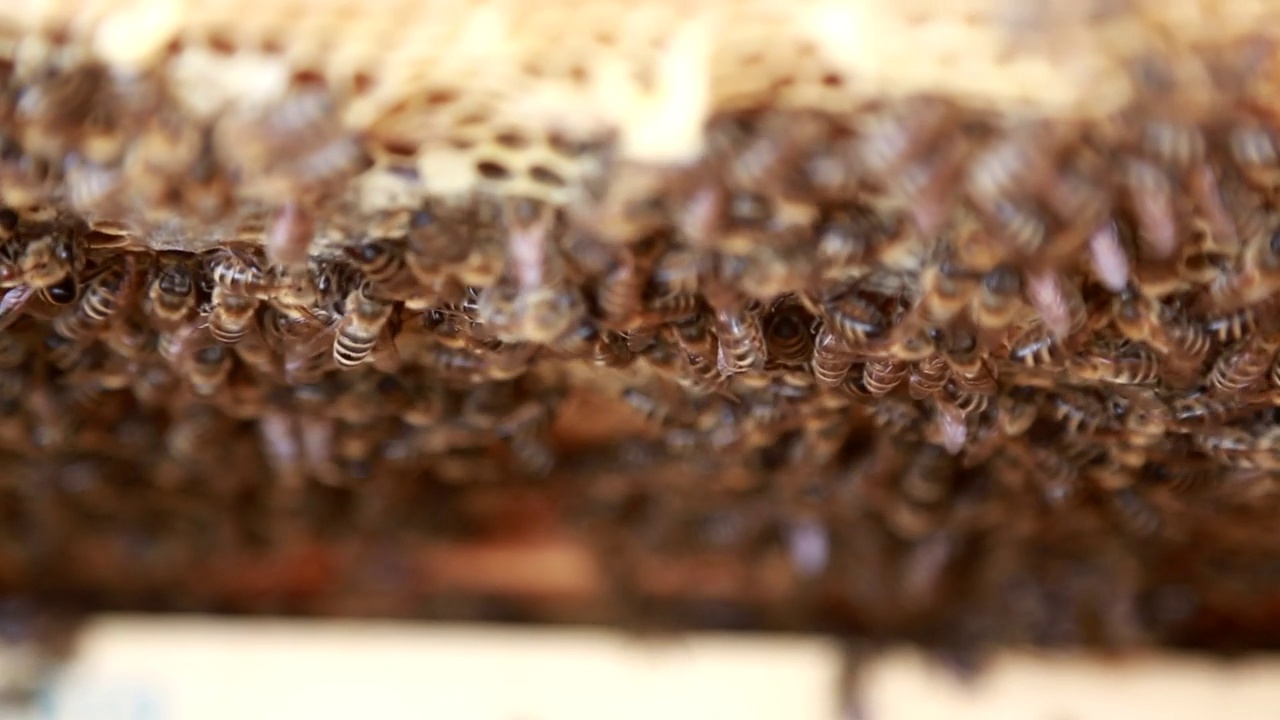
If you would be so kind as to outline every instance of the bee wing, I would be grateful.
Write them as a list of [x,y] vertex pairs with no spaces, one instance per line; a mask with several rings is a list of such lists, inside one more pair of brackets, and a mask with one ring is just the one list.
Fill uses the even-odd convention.
[[8,290],[0,299],[0,330],[7,328],[15,323],[22,315],[22,310],[29,301],[36,291],[32,288],[24,285]]

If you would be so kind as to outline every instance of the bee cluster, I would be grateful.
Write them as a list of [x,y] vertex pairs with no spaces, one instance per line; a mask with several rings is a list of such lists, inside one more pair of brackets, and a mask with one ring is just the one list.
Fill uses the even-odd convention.
[[[0,504],[6,513],[0,575],[9,586],[107,604],[421,614],[450,589],[415,559],[423,541],[512,535],[508,523],[573,533],[599,560],[601,592],[620,607],[714,624],[874,631],[936,641],[1129,642],[1199,638],[1218,615],[1255,629],[1240,598],[1277,591],[1270,525],[1279,507],[1280,221],[1275,214],[1277,135],[1264,118],[1226,107],[1221,119],[1115,118],[1089,125],[988,117],[933,98],[869,107],[849,117],[786,111],[722,113],[707,125],[704,159],[686,167],[637,166],[612,158],[608,141],[581,147],[606,169],[567,204],[488,192],[368,209],[352,187],[371,174],[414,176],[337,124],[327,92],[302,78],[279,104],[198,121],[181,114],[146,77],[122,79],[91,65],[9,84],[0,104]],[[269,576],[261,556],[329,569],[283,572],[246,590],[224,568],[228,556]]]

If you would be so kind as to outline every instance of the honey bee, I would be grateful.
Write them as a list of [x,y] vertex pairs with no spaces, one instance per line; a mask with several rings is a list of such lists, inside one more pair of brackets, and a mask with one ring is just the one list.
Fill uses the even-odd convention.
[[499,341],[493,341],[484,349],[483,358],[485,363],[483,374],[487,380],[500,381],[510,380],[522,376],[529,368],[530,362],[537,350],[537,346],[532,344],[512,344]]
[[1008,355],[1011,360],[1029,368],[1047,368],[1056,367],[1061,361],[1060,343],[1056,342],[1052,334],[1042,324],[1030,327],[1012,340],[1008,346]]
[[211,396],[221,388],[230,374],[234,364],[234,359],[231,351],[220,344],[209,343],[194,348],[187,353],[183,364],[186,380],[197,395],[206,397]]
[[267,274],[271,292],[270,300],[287,312],[291,308],[308,308],[321,302],[320,292],[311,268],[305,266],[273,266]]
[[1043,134],[1041,128],[1027,126],[1000,138],[978,151],[970,160],[965,178],[965,185],[969,195],[979,207],[989,207],[997,200],[1037,185],[1046,173],[1039,146]]
[[1025,256],[1034,255],[1046,245],[1050,232],[1045,220],[1037,210],[1027,204],[1005,199],[995,201],[985,215],[992,232],[1017,254]]
[[519,339],[540,343],[551,343],[581,323],[585,313],[585,305],[578,289],[574,287],[546,287],[517,295],[512,308],[512,320],[520,330]]
[[636,388],[626,388],[621,396],[624,403],[633,410],[638,413],[649,423],[656,427],[666,427],[671,420],[676,419],[684,420],[671,404],[651,393],[646,392]]
[[1114,222],[1108,222],[1089,236],[1089,248],[1094,274],[1104,287],[1113,292],[1118,293],[1124,290],[1129,281],[1130,267],[1129,257],[1120,241]]
[[863,385],[872,396],[881,396],[887,394],[906,381],[911,369],[908,364],[899,360],[890,358],[884,359],[870,360],[864,364],[862,376]]
[[333,342],[333,357],[340,368],[353,368],[368,360],[393,315],[394,308],[392,304],[372,297],[370,284],[366,282],[349,292],[345,305],[345,312],[337,326]]
[[1259,441],[1249,431],[1239,428],[1220,427],[1194,435],[1193,439],[1197,446],[1206,454],[1221,464],[1231,468],[1261,469],[1276,470],[1275,458],[1269,453],[1259,452]]
[[654,297],[662,297],[680,295],[694,296],[698,291],[702,262],[700,254],[695,249],[684,247],[672,247],[662,254],[657,260],[651,276]]
[[687,354],[713,358],[716,354],[716,339],[709,326],[708,316],[704,313],[700,312],[671,322],[670,326],[673,338]]
[[1235,222],[1225,204],[1221,185],[1212,166],[1202,163],[1190,172],[1188,182],[1191,194],[1211,233],[1211,248],[1225,252],[1234,253],[1239,249],[1240,241]]
[[816,231],[818,243],[815,253],[815,262],[821,281],[842,281],[858,277],[869,269],[871,246],[870,229],[849,213],[836,213],[821,222]]
[[949,322],[969,306],[977,285],[976,279],[962,272],[949,259],[942,262],[926,266],[920,276],[921,299],[920,306],[922,319],[930,324],[941,325]]
[[919,400],[935,396],[941,391],[950,377],[950,369],[945,360],[942,356],[935,354],[925,359],[912,364],[908,384],[909,395],[914,399]]
[[1130,160],[1126,169],[1125,179],[1138,228],[1138,239],[1151,258],[1156,260],[1168,258],[1176,252],[1178,239],[1175,214],[1173,204],[1173,192],[1168,177],[1157,167],[1142,160]]
[[1250,306],[1233,311],[1211,315],[1205,319],[1202,326],[1204,330],[1220,343],[1226,343],[1235,342],[1258,330],[1257,325],[1258,312],[1256,307]]
[[197,278],[194,270],[184,257],[161,256],[160,263],[148,288],[148,311],[162,327],[174,326],[186,320],[196,307],[197,301]]
[[882,312],[872,304],[856,294],[848,294],[824,302],[822,309],[827,328],[842,340],[853,347],[860,347],[870,340],[882,337],[887,329],[887,321]]
[[763,369],[767,351],[758,313],[748,308],[740,310],[724,310],[716,312],[716,323],[718,343],[717,365],[722,375],[727,376],[738,373],[758,371]]
[[812,337],[809,331],[813,321],[798,304],[784,302],[773,309],[764,323],[765,341],[769,362],[781,364],[802,364],[808,360],[812,353]]
[[[1137,488],[1126,486],[1109,492],[1110,504],[1118,518],[1126,528],[1139,537],[1149,537],[1157,534],[1164,525],[1160,512]],[[1111,472],[1126,478],[1132,474],[1125,469],[1116,469]],[[1099,475],[1100,470],[1096,468],[1093,472],[1095,478],[1104,477]],[[1100,479],[1099,484],[1105,486],[1108,481]]]
[[74,280],[74,276],[84,267],[84,257],[80,251],[78,239],[70,228],[56,227],[42,228],[43,232],[28,242],[18,257],[17,263],[24,284],[39,290],[52,290]]
[[242,340],[256,316],[260,302],[253,297],[236,294],[221,285],[215,285],[211,299],[213,305],[208,317],[208,327],[214,338],[225,345],[235,345]]
[[1083,380],[1124,385],[1144,385],[1156,382],[1160,376],[1160,367],[1159,360],[1151,349],[1144,344],[1138,343],[1125,343],[1109,351],[1104,349],[1101,354],[1076,355],[1067,360],[1067,367],[1072,373]]
[[646,304],[642,317],[643,323],[651,325],[671,323],[686,320],[699,314],[701,310],[701,299],[696,295],[677,294],[664,296],[653,300]]
[[1214,364],[1208,378],[1208,383],[1215,391],[1230,395],[1239,395],[1263,382],[1277,357],[1277,342],[1273,339],[1267,339],[1255,334],[1240,340],[1234,345],[1225,349]]
[[999,266],[985,275],[971,303],[970,313],[975,323],[982,329],[1000,331],[1010,326],[1017,317],[1022,308],[1021,298],[1022,282],[1019,274],[1007,266]]
[[1211,425],[1220,426],[1253,409],[1252,404],[1205,393],[1194,393],[1175,399],[1171,405],[1171,414],[1174,421],[1184,428],[1199,427]]
[[[442,265],[458,262],[467,254],[466,242],[459,242],[459,237],[464,235],[475,208],[438,201],[429,200],[411,213],[407,219],[408,267],[417,275],[420,269],[426,272],[419,277],[425,281],[434,276],[436,269]],[[494,212],[493,219],[497,219],[498,213]]]
[[[414,275],[409,269],[407,259],[408,253],[406,244],[403,240],[387,238],[369,238],[357,246],[345,248],[345,255],[372,285],[377,296],[393,300],[406,300],[413,296],[415,288]],[[429,285],[437,280],[433,277]]]
[[60,314],[53,322],[53,330],[67,339],[77,342],[83,342],[91,339],[131,300],[132,288],[136,274],[133,258],[127,258],[123,261],[110,264],[97,273],[89,282],[84,293],[74,309]]
[[233,246],[224,246],[207,257],[208,270],[214,284],[233,294],[261,300],[270,300],[272,295],[273,284],[267,273],[250,252]]
[[1156,161],[1173,169],[1184,169],[1201,160],[1204,156],[1206,143],[1203,135],[1197,127],[1165,121],[1150,121],[1143,124],[1140,145],[1145,154]]
[[966,414],[960,407],[948,399],[935,396],[932,403],[933,407],[933,421],[926,436],[930,441],[940,445],[951,455],[957,455],[965,448],[969,435]]
[[628,346],[624,337],[619,334],[607,331],[602,333],[595,345],[592,358],[597,365],[613,368],[620,368],[629,366],[634,360],[635,354]]
[[694,354],[685,352],[685,359],[686,373],[678,378],[678,382],[688,390],[698,393],[704,393],[718,390],[721,386],[724,378],[719,368],[715,355]]
[[1233,159],[1249,181],[1264,191],[1272,191],[1280,182],[1280,156],[1272,133],[1264,127],[1253,125],[1244,125],[1231,128],[1228,142]]
[[428,358],[429,366],[433,368],[443,377],[462,379],[479,379],[486,367],[485,359],[475,352],[470,350],[437,346],[429,351]]
[[831,388],[840,386],[853,364],[855,356],[845,343],[827,328],[824,322],[815,338],[811,363],[815,378],[820,385]]
[[1051,395],[1047,404],[1052,417],[1059,422],[1069,434],[1097,434],[1103,427],[1108,427],[1111,414],[1106,404],[1090,393],[1062,388]]
[[311,244],[315,234],[315,220],[297,201],[291,201],[284,204],[269,226],[265,240],[266,255],[270,262],[278,266],[292,267],[305,265],[308,261]]
[[1061,340],[1082,330],[1088,319],[1088,310],[1081,295],[1075,285],[1067,282],[1061,277],[1052,273],[1038,273],[1028,277],[1026,283],[1029,298],[1032,304],[1038,311],[1045,326],[1056,340]]
[[[606,275],[602,282],[598,297],[599,305],[607,320],[624,327],[633,322],[639,312],[647,279],[634,252],[627,251],[620,262]],[[674,297],[693,297],[688,295],[678,295]]]

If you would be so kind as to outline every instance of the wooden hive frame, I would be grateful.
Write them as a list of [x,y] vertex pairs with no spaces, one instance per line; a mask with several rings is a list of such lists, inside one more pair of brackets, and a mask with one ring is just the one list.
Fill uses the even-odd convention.
[[1274,74],[1280,10],[1268,2],[905,2],[452,2],[297,0],[256,5],[169,0],[49,0],[0,6],[0,360],[0,464],[10,529],[0,545],[0,584],[50,602],[89,606],[631,622],[832,630],[969,648],[994,644],[1274,643],[1275,482],[1280,456],[1273,408],[1280,389],[1274,298],[1280,279],[1274,202],[1277,156]]

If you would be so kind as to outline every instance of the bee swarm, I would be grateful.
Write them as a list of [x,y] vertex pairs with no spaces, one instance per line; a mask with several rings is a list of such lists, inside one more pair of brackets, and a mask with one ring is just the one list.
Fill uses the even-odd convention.
[[[485,618],[829,631],[963,648],[996,644],[1274,646],[1280,595],[1280,309],[1280,124],[1271,87],[1280,19],[1264,5],[1234,3],[1207,22],[1137,0],[1108,15],[1041,6],[1015,18],[994,0],[880,11],[873,2],[727,3],[688,15],[675,2],[506,4],[363,11],[329,0],[269,4],[61,0],[0,11],[0,590],[76,607]],[[573,14],[562,49],[516,43],[531,22],[552,35]],[[910,62],[875,34],[920,38]],[[858,50],[832,42],[833,27],[859,28]]]

